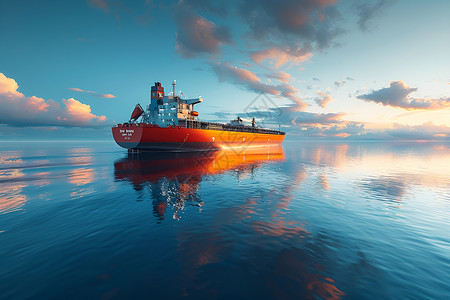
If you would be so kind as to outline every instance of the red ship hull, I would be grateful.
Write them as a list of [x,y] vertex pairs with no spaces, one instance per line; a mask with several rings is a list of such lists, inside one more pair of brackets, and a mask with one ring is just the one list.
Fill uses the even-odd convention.
[[278,146],[282,144],[285,134],[276,134],[260,133],[241,131],[235,131],[204,129],[195,129],[178,126],[160,127],[159,126],[141,123],[139,124],[131,124],[127,126],[120,126],[111,128],[115,140],[118,145],[124,148],[137,150],[156,151],[161,151],[165,150],[174,151],[216,150],[231,148],[242,148],[265,147]]

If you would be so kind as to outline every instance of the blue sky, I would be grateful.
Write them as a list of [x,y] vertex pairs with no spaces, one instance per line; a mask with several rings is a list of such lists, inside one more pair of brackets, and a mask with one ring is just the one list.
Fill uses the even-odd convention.
[[[372,1],[298,0],[210,1],[206,0],[154,1],[89,0],[83,1],[22,1],[2,1],[0,8],[1,47],[0,54],[0,140],[57,139],[110,139],[110,125],[127,121],[135,103],[148,104],[151,83],[159,80],[168,90],[172,80],[177,79],[179,89],[187,97],[203,96],[204,100],[197,108],[203,120],[227,121],[239,114],[250,113],[258,106],[261,123],[268,127],[281,125],[291,137],[324,138],[381,138],[435,140],[450,139],[450,66],[449,1],[405,1],[376,0]],[[262,108],[255,99],[262,94],[272,100],[269,107]]]

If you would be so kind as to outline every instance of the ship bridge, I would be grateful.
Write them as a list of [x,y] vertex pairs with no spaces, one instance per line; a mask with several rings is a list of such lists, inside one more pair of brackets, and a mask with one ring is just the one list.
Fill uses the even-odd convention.
[[169,95],[165,95],[164,88],[162,87],[160,82],[155,82],[155,85],[151,87],[151,102],[147,110],[145,122],[163,127],[171,126],[181,126],[186,127],[187,121],[195,121],[198,117],[198,112],[194,111],[194,105],[202,102],[204,100],[200,97],[191,99],[181,99],[181,97],[176,95],[175,90],[176,81],[173,84],[173,92]]

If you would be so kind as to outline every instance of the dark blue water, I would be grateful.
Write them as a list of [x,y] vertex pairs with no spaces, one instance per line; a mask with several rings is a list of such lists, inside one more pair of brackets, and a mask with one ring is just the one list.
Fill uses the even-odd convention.
[[2,143],[0,147],[0,299],[159,299],[163,298],[220,299],[448,299],[450,293],[450,144],[416,143],[285,143],[283,152],[271,151],[267,153],[163,154],[131,156],[113,143]]

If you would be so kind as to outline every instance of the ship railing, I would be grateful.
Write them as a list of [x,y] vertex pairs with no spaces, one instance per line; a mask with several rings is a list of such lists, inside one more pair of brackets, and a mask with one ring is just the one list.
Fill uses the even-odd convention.
[[246,132],[255,133],[268,134],[272,134],[285,135],[285,132],[274,130],[262,128],[246,126],[239,126],[228,124],[223,124],[219,123],[209,122],[194,120],[179,120],[179,125],[188,128],[193,129],[216,130],[231,131]]

